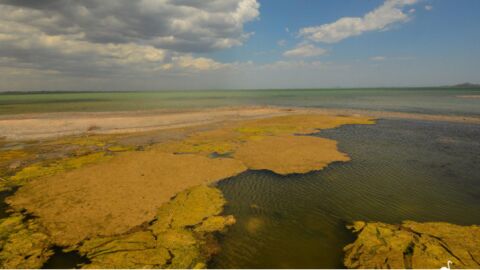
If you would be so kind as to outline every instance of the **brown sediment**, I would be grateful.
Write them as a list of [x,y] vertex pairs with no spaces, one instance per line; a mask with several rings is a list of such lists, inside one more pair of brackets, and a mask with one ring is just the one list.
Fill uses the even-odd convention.
[[[22,176],[24,186],[19,189],[15,195],[6,201],[18,211],[24,209],[33,214],[50,236],[52,243],[62,246],[75,246],[87,239],[108,238],[120,241],[118,245],[124,245],[117,235],[124,235],[131,230],[160,217],[157,210],[167,204],[172,197],[193,186],[211,183],[236,175],[248,169],[266,169],[280,174],[303,173],[324,168],[331,162],[349,160],[348,156],[338,151],[335,141],[306,135],[317,132],[322,129],[333,128],[347,124],[371,124],[375,122],[367,117],[295,114],[291,115],[226,123],[191,133],[180,139],[168,138],[159,144],[149,147],[145,151],[120,153],[134,148],[126,146],[112,146],[109,137],[89,142],[88,138],[79,138],[73,142],[84,147],[94,147],[100,156],[104,151],[116,153],[106,161],[71,170],[55,170],[50,174],[42,174],[35,179],[20,171],[16,177]],[[193,203],[190,210],[183,208],[180,212],[183,220],[194,219],[195,222],[178,224],[174,219],[169,223],[173,226],[188,228],[200,222],[195,213],[201,213],[203,208],[209,209],[209,205],[199,204],[196,207]],[[193,233],[201,233],[220,229],[226,221],[218,217],[201,216],[202,224],[194,228]],[[158,265],[166,252],[157,250],[158,254],[142,253],[116,254],[120,256],[133,256],[132,261],[146,256],[159,256]],[[184,239],[185,233],[177,236],[177,231],[170,231],[163,237]],[[178,258],[191,256],[190,250],[187,254],[179,253]],[[103,263],[111,262],[112,257],[107,257]],[[213,153],[227,157],[212,157]],[[146,264],[145,267],[152,267],[158,264]],[[99,267],[103,264],[95,265],[91,267]]]
[[480,268],[480,226],[476,225],[468,226],[462,226],[441,222],[432,222],[420,223],[412,221],[405,221],[399,225],[394,225],[377,222],[359,222],[354,223],[351,227],[358,235],[356,241],[344,248],[345,254],[344,263],[347,268],[394,268],[398,269],[411,268],[437,268],[446,267],[449,260],[453,262],[452,268]]

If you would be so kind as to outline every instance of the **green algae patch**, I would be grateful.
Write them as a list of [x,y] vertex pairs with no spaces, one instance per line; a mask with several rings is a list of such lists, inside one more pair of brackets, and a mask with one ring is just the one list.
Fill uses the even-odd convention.
[[338,151],[335,141],[311,136],[295,136],[312,134],[324,129],[328,129],[347,124],[375,124],[374,120],[366,117],[313,115],[292,115],[245,121],[229,125],[218,129],[194,133],[184,140],[180,141],[161,144],[156,149],[172,153],[190,153],[213,157],[220,155],[227,155],[244,163],[249,169],[260,170],[269,170],[279,174],[305,173],[316,170],[321,170],[329,164],[336,161],[349,161],[348,156]]
[[262,170],[269,170],[282,175],[297,173],[306,173],[315,170],[321,170],[329,164],[336,161],[341,162],[349,161],[350,159],[347,155],[338,151],[336,141],[328,139],[308,136],[268,136],[263,139],[250,141],[242,145],[233,156],[244,163],[249,169]]
[[329,129],[338,127],[342,125],[351,124],[372,124],[376,123],[372,119],[363,117],[339,116],[334,116],[311,114],[306,115],[291,115],[247,121],[242,124],[235,130],[247,137],[272,136],[295,134],[308,134],[316,132],[323,129]]
[[213,239],[210,234],[217,231],[222,231],[228,226],[233,224],[232,217],[219,215],[223,209],[226,200],[218,189],[202,185],[181,192],[170,201],[159,208],[155,219],[150,226],[142,231],[117,236],[93,238],[85,241],[75,248],[82,254],[88,257],[91,263],[82,266],[84,268],[204,268],[215,249],[211,248]]
[[0,268],[40,268],[54,252],[50,249],[52,245],[48,236],[40,225],[33,220],[23,221],[24,217],[19,214],[0,220]]
[[[157,215],[157,219],[160,221],[161,225],[167,224],[172,228],[177,228],[197,225],[210,216],[217,215],[223,210],[223,205],[226,203],[222,195],[220,190],[204,186],[200,186],[180,193],[171,201],[159,209]],[[159,229],[155,226],[153,226],[154,231]]]
[[77,169],[83,166],[90,164],[96,163],[102,161],[107,160],[112,157],[106,155],[102,151],[97,153],[89,154],[88,155],[63,159],[52,162],[51,164],[45,165],[42,163],[35,163],[28,166],[24,168],[20,171],[8,179],[14,184],[17,185],[22,185],[27,181],[33,179],[46,176],[50,176],[67,170]]
[[196,133],[181,141],[177,141],[160,144],[154,149],[170,153],[190,153],[208,156],[213,153],[222,154],[232,153],[242,142],[237,133],[233,132],[231,127],[224,127],[224,128]]
[[170,154],[157,151],[143,151],[137,152],[119,153],[108,161],[65,172],[59,173],[53,176],[40,178],[30,181],[19,189],[14,196],[8,198],[7,202],[16,210],[26,209],[30,213],[38,217],[39,222],[47,229],[54,243],[60,246],[72,246],[86,239],[100,236],[117,235],[122,234],[135,227],[150,221],[156,216],[159,207],[170,200],[173,196],[190,187],[213,182],[236,175],[246,170],[245,166],[237,160],[225,158],[210,158],[192,154],[178,155]]
[[7,175],[11,174],[12,170],[17,167],[25,160],[29,158],[29,153],[23,150],[5,150],[0,152],[0,191],[4,190],[9,189],[11,185],[9,179],[7,179]]
[[447,265],[447,261],[452,261],[454,268],[480,268],[480,226],[475,225],[469,226],[462,226],[441,222],[431,222],[421,223],[410,221],[405,221],[399,225],[394,225],[377,222],[363,222],[359,221],[349,227],[358,234],[356,241],[344,248],[345,253],[344,262],[345,266],[350,268],[440,268]]
[[28,155],[28,153],[22,150],[7,150],[5,151],[0,151],[0,164],[2,164],[2,165],[13,160],[15,160],[27,157]]
[[136,150],[136,147],[132,146],[114,145],[107,147],[107,149],[108,151],[113,152],[123,152],[132,151]]
[[206,219],[194,229],[197,232],[210,232],[221,231],[226,227],[225,225],[229,226],[235,224],[236,222],[234,216],[230,215],[228,216],[212,216]]

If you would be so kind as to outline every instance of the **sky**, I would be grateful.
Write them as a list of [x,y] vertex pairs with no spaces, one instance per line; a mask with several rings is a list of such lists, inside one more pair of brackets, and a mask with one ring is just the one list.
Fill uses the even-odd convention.
[[318,88],[341,87],[396,87],[449,85],[466,82],[480,83],[480,0],[235,0],[0,0],[0,91],[139,90],[212,89]]

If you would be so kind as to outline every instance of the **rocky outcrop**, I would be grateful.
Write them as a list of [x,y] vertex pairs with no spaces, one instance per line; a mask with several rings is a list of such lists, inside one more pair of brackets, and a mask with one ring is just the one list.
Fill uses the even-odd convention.
[[433,222],[421,223],[410,221],[405,221],[400,225],[393,225],[377,222],[365,222],[359,221],[348,227],[358,234],[356,241],[344,248],[345,253],[344,262],[345,266],[349,268],[439,268],[447,265],[450,260],[453,268],[480,268],[480,226],[475,225],[469,226],[461,226],[440,222]]

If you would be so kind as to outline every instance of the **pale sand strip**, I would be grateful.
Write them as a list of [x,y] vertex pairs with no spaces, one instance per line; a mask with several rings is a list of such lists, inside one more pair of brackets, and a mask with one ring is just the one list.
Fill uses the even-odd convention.
[[83,113],[55,113],[12,115],[0,116],[0,138],[10,141],[17,140],[30,140],[50,138],[86,133],[107,134],[140,132],[154,130],[162,130],[175,128],[196,126],[221,122],[278,116],[290,114],[307,113],[334,115],[356,115],[390,119],[404,119],[453,122],[475,124],[480,124],[480,117],[466,116],[424,114],[399,112],[341,109],[311,108],[292,108],[268,106],[257,107],[233,107],[209,109],[187,110],[174,111],[170,110],[161,110],[133,112],[105,112]]

